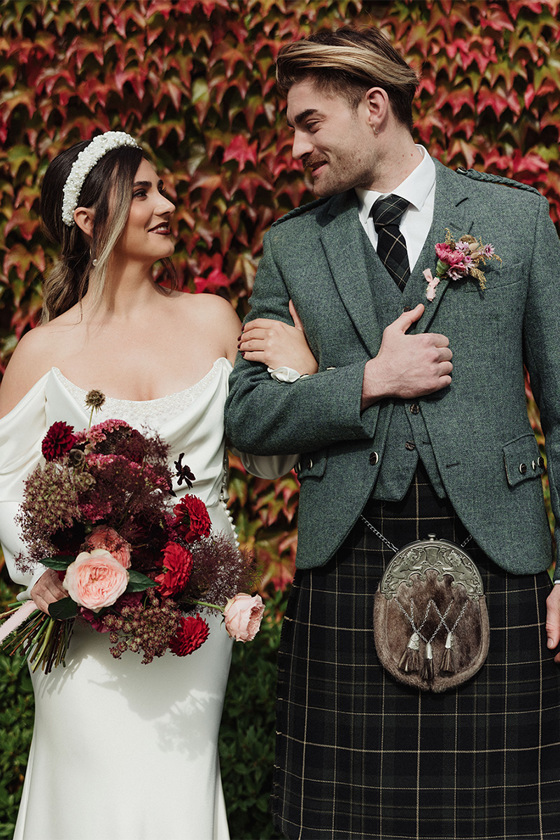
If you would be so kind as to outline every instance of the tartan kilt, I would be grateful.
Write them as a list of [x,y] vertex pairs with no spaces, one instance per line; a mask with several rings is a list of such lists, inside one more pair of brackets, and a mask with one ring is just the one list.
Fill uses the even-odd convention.
[[[560,672],[545,644],[545,601],[551,586],[548,574],[514,576],[504,571],[471,544],[466,548],[480,570],[484,584],[490,621],[490,651],[485,665],[469,682],[442,694],[418,691],[397,682],[378,663],[372,629],[374,596],[381,574],[393,553],[359,520],[345,543],[326,566],[296,573],[283,626],[278,661],[277,748],[272,806],[276,825],[288,838],[331,840],[415,840],[467,840],[560,838]],[[398,548],[431,533],[460,544],[467,534],[446,499],[440,501],[419,472],[402,503],[370,502],[364,511],[366,518]]]

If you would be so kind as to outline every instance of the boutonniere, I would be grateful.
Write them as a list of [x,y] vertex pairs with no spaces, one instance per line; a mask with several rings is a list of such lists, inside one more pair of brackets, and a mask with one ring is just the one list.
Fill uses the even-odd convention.
[[485,266],[486,260],[493,259],[501,261],[501,257],[496,254],[492,245],[485,245],[474,237],[469,235],[463,235],[456,243],[448,229],[446,229],[445,242],[436,244],[435,249],[438,260],[434,277],[430,269],[425,269],[423,273],[427,283],[426,297],[430,301],[434,301],[436,288],[442,278],[457,280],[467,276],[477,280],[481,290],[486,289],[486,280],[485,275],[479,267],[480,263]]

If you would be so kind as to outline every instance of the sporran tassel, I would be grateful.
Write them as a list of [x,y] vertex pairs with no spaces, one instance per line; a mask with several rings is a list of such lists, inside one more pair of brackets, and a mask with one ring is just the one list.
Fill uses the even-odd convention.
[[431,643],[427,641],[425,651],[425,656],[421,674],[422,679],[427,682],[432,682],[434,677],[433,652]]
[[398,667],[403,673],[415,673],[419,671],[419,647],[420,639],[418,633],[414,632],[411,636],[407,646],[401,657]]
[[440,669],[440,673],[448,673],[450,674],[455,673],[455,669],[453,661],[453,633],[448,631],[446,640],[444,653],[442,659]]

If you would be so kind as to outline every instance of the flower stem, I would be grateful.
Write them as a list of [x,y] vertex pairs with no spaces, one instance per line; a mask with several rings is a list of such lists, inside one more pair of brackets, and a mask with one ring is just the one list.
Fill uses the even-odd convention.
[[47,650],[54,628],[55,620],[50,617],[45,623],[45,630],[42,629],[43,640],[39,650],[34,653],[30,661],[30,665],[33,671],[35,671],[42,660],[46,650]]
[[214,609],[224,613],[224,608],[214,604],[200,600],[191,598],[187,598],[188,603],[198,605],[212,609]]

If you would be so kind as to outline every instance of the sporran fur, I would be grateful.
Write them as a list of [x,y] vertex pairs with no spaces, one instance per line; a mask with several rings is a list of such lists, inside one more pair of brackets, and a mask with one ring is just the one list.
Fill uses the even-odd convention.
[[434,535],[429,535],[429,539],[413,542],[397,552],[387,567],[375,595],[374,612],[374,637],[379,660],[389,673],[399,681],[425,691],[442,692],[461,684],[470,678],[482,667],[488,652],[490,630],[482,579],[474,562],[463,549],[445,540],[436,540]]

